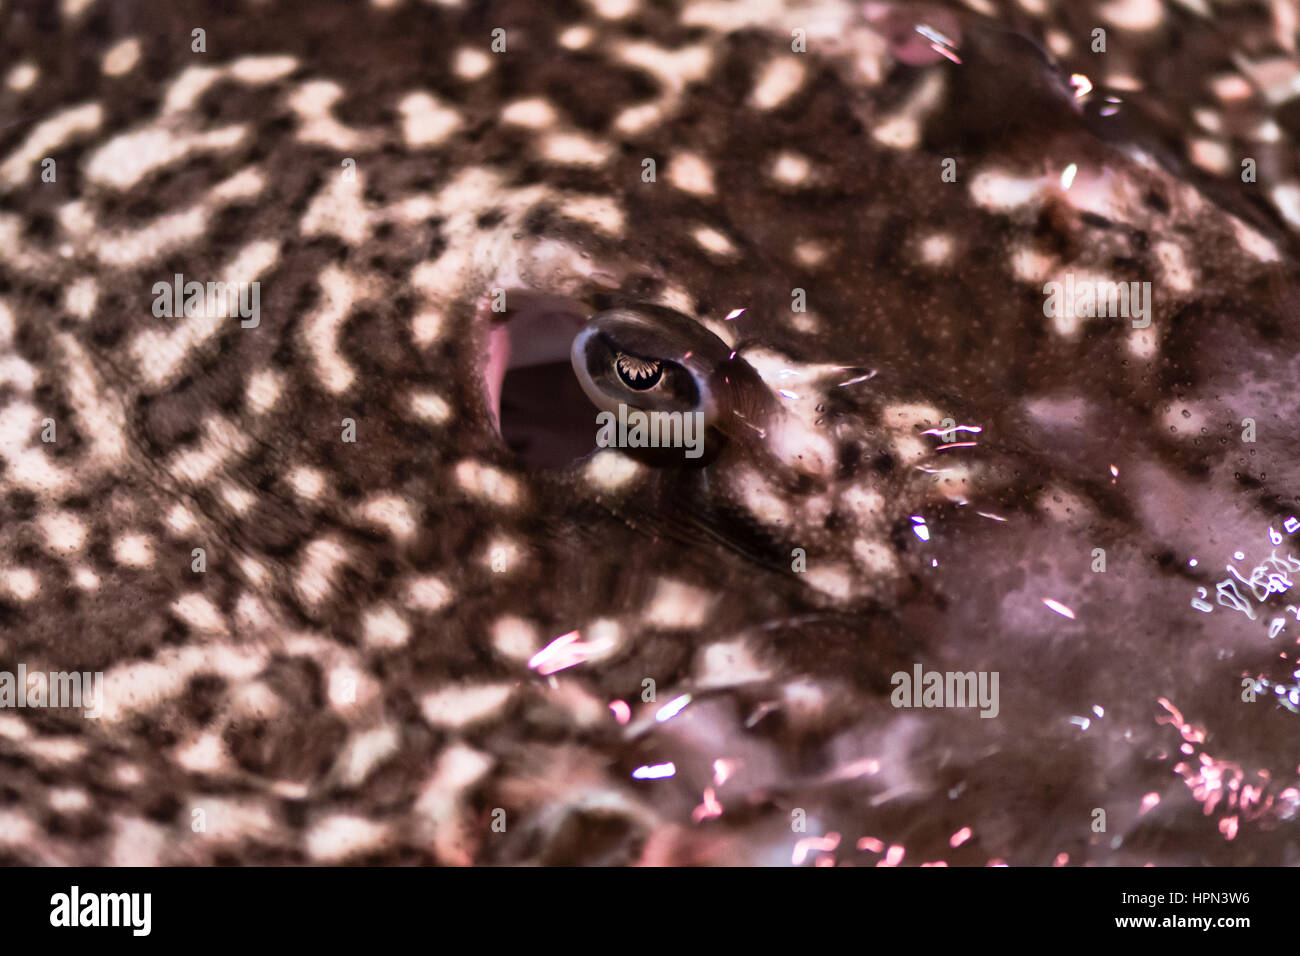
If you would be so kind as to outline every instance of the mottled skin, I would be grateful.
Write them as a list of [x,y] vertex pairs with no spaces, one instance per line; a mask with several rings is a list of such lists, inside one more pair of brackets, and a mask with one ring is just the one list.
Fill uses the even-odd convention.
[[[1209,83],[1260,61],[1296,59],[1284,11],[1234,7],[1210,19],[1173,4],[1145,31],[1110,25],[1106,55],[1088,53],[1093,4],[894,7],[643,3],[321,4],[0,1],[0,64],[32,64],[35,78],[0,77],[0,454],[0,668],[106,670],[108,697],[98,723],[63,711],[0,711],[0,860],[35,863],[473,862],[876,863],[866,837],[906,848],[903,863],[1288,863],[1297,860],[1295,716],[1270,701],[1240,703],[1242,675],[1287,682],[1297,625],[1270,642],[1267,620],[1188,605],[1239,548],[1253,559],[1296,506],[1294,236],[1275,188],[1294,176],[1295,101],[1270,102],[1257,86],[1225,101]],[[704,470],[631,465],[609,452],[560,472],[526,468],[497,437],[483,381],[492,289],[563,297],[595,309],[644,301],[700,318],[767,378],[796,443],[737,442]],[[1043,282],[1071,271],[1153,282],[1151,328],[1107,317],[1064,331],[1043,316]],[[177,273],[206,282],[228,275],[262,282],[260,326],[154,317],[152,285]],[[890,674],[919,661],[929,669],[1000,672],[1000,717],[890,706]],[[529,657],[555,637],[578,629],[593,658],[544,678]],[[922,14],[953,36],[961,65],[914,48],[911,27]],[[1185,784],[1181,762],[1224,770],[1221,800]],[[1042,180],[1034,196],[998,208],[995,175]],[[941,418],[982,428],[974,448],[939,449]],[[1198,136],[1221,142],[1227,168],[1203,169],[1189,143]],[[41,124],[89,103],[79,128],[32,141]],[[244,131],[166,158],[166,143],[235,126]],[[1125,73],[1124,109],[1102,116],[1108,82]],[[694,700],[672,721],[655,722],[657,708],[687,692]],[[635,768],[670,761],[672,779],[632,780]],[[833,833],[833,851],[799,853],[799,839]],[[99,152],[148,123],[161,137]],[[1067,77],[1077,71],[1097,87],[1076,104]],[[200,87],[190,70],[244,64]],[[1258,183],[1239,181],[1239,156],[1258,160]],[[793,28],[808,29],[807,53],[789,52]],[[1258,442],[1241,442],[1242,418],[1257,421]],[[57,421],[57,442],[40,442],[43,418]],[[57,160],[57,181],[39,179],[44,156]],[[1178,733],[1161,697],[1192,726]],[[606,705],[630,702],[626,726]]]

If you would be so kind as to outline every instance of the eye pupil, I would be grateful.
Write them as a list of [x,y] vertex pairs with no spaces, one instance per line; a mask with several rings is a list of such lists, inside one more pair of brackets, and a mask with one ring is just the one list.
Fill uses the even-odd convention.
[[621,352],[615,362],[617,374],[624,385],[633,390],[648,390],[658,383],[662,375],[662,364],[657,361],[644,359]]

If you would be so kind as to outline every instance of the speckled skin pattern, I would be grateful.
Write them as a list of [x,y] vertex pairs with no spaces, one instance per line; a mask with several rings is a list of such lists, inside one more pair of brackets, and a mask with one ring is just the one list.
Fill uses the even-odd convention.
[[[1279,592],[1242,613],[1213,600],[1237,550],[1246,577],[1298,505],[1296,228],[1300,225],[1295,4],[997,1],[920,5],[778,0],[308,3],[278,0],[0,0],[0,669],[104,671],[104,711],[0,708],[0,861],[48,864],[361,863],[986,864],[1297,863],[1297,718],[1275,693],[1293,686],[1298,627]],[[722,336],[768,382],[783,421],[702,468],[656,467],[608,450],[559,471],[527,467],[501,443],[485,396],[486,300],[494,290],[673,306]],[[1067,276],[1151,282],[1150,327],[1113,317],[1060,321],[1044,315],[1044,284]],[[892,706],[892,673],[926,670],[999,672],[999,714]],[[260,320],[155,315],[153,286],[178,274],[197,281],[260,282]],[[553,671],[536,652],[577,630],[580,660]],[[921,22],[949,39],[946,56],[914,32]],[[981,429],[943,443],[942,420]],[[1242,678],[1261,678],[1260,701],[1242,702]],[[638,780],[638,769],[672,763],[672,776]]]

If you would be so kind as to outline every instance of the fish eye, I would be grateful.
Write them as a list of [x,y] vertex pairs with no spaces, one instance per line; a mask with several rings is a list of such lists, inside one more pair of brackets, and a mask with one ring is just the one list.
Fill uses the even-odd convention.
[[713,349],[707,339],[717,339],[694,321],[665,309],[641,307],[608,310],[592,316],[573,342],[570,361],[579,384],[597,409],[616,413],[620,404],[647,411],[703,412],[711,421],[713,414],[713,388],[710,381],[715,353],[725,348],[719,340]]
[[615,368],[620,381],[630,389],[637,391],[646,391],[656,386],[663,379],[663,365],[660,361],[632,355],[624,352],[618,354],[615,360]]

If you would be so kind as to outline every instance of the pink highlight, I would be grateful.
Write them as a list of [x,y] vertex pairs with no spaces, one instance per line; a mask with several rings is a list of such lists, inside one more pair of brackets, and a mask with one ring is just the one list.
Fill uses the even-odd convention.
[[797,866],[804,863],[809,853],[814,851],[831,852],[837,848],[841,838],[839,832],[832,832],[823,837],[809,837],[801,839],[795,844],[792,853],[792,864]]
[[957,848],[972,837],[972,831],[970,827],[964,827],[952,835],[949,842],[951,847]]
[[902,860],[905,854],[905,849],[900,845],[890,845],[886,855],[885,859],[878,862],[876,867],[896,867]]
[[580,632],[575,630],[556,638],[529,660],[528,666],[537,670],[542,675],[546,676],[586,661],[590,646],[580,641]]
[[723,811],[723,807],[717,800],[712,787],[704,789],[702,804],[692,811],[692,821],[698,823],[704,820],[719,817]]

